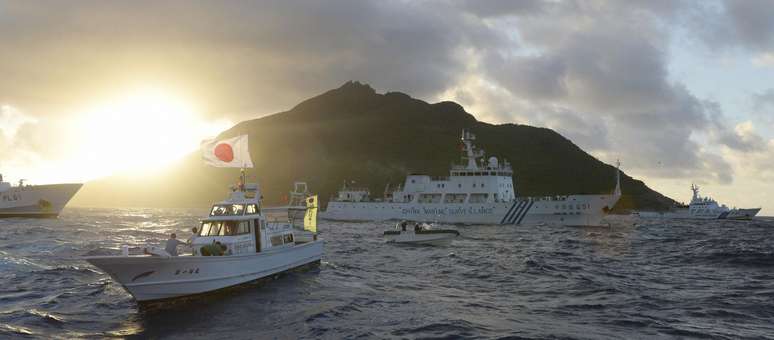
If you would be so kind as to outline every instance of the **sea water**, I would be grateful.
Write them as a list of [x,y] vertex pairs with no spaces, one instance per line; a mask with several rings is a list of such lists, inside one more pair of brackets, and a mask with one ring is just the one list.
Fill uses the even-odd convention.
[[609,227],[593,228],[554,226],[442,226],[459,230],[462,236],[449,247],[422,247],[385,244],[381,232],[393,228],[392,222],[364,223],[321,222],[319,235],[327,241],[321,266],[234,289],[151,307],[139,306],[129,294],[102,272],[77,258],[82,255],[119,254],[122,246],[161,245],[172,231],[185,240],[206,210],[156,209],[95,209],[67,208],[58,219],[0,219],[0,338],[80,338],[120,337],[189,339],[199,337],[228,339],[255,338],[285,339],[306,338],[536,338],[601,339],[644,338],[774,338],[774,220],[763,218],[750,222],[728,221],[652,221],[621,217],[609,217]]

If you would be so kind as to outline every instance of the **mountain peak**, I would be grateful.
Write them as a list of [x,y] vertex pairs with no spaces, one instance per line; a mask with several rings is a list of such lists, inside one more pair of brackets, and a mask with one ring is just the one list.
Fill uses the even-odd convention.
[[364,93],[375,94],[376,92],[370,85],[366,83],[362,83],[358,81],[354,81],[350,80],[345,83],[334,91],[339,92],[349,92]]

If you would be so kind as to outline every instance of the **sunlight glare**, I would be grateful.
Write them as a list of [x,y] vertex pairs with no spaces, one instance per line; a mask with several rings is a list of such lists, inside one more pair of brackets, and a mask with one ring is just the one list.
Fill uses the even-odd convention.
[[82,166],[72,169],[81,173],[66,177],[92,179],[119,173],[128,174],[157,170],[196,150],[202,139],[209,138],[231,126],[231,122],[224,120],[209,121],[196,112],[190,105],[179,97],[158,89],[144,89],[98,104],[78,117],[73,123],[73,130],[78,132],[76,154],[72,157]]

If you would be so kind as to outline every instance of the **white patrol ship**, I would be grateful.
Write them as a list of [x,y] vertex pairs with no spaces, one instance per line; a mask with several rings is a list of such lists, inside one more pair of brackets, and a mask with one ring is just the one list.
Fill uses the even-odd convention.
[[[207,292],[248,282],[314,263],[319,263],[323,252],[323,241],[316,236],[316,220],[306,219],[305,228],[314,235],[306,240],[299,240],[296,235],[305,232],[294,229],[294,222],[285,217],[268,220],[261,211],[260,193],[256,184],[248,184],[238,189],[234,189],[227,200],[214,204],[209,215],[203,219],[191,244],[192,254],[172,256],[163,249],[153,247],[145,248],[141,254],[131,255],[125,246],[121,256],[85,256],[85,260],[104,271],[120,284],[138,301],[160,300]],[[317,208],[311,205],[310,210]]]
[[0,217],[56,217],[70,200],[78,191],[83,185],[79,183],[63,184],[33,185],[25,185],[24,180],[20,180],[17,186],[13,186],[8,182],[3,181],[2,175],[0,175]]
[[753,219],[759,212],[762,208],[753,208],[745,209],[729,208],[725,205],[721,205],[715,200],[709,197],[702,197],[699,193],[699,186],[692,184],[691,189],[693,193],[692,199],[690,203],[687,207],[683,206],[668,212],[640,212],[636,214],[643,218],[663,218],[686,219],[720,219],[749,220]]
[[513,172],[510,164],[506,161],[501,162],[495,157],[484,160],[484,151],[474,147],[475,135],[463,130],[461,137],[464,150],[463,165],[453,165],[447,178],[435,178],[425,175],[409,175],[402,186],[391,192],[386,190],[384,199],[371,199],[369,189],[344,186],[328,204],[327,209],[320,214],[323,219],[357,221],[400,220],[468,224],[492,224],[515,225],[525,224],[600,225],[602,219],[613,207],[620,198],[620,173],[616,171],[616,185],[612,194],[554,196],[548,197],[518,197],[512,180]]

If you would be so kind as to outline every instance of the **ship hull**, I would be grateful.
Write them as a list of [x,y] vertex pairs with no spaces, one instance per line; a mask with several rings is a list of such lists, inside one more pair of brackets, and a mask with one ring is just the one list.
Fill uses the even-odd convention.
[[120,284],[138,301],[143,302],[168,299],[205,293],[249,282],[304,266],[321,260],[323,249],[323,240],[319,240],[288,248],[246,255],[228,256],[187,256],[165,257],[139,256],[96,256],[83,258],[88,262],[104,271]]
[[70,200],[78,191],[83,184],[52,184],[50,185],[41,185],[14,187],[0,193],[0,218],[5,217],[56,217]]
[[664,212],[639,212],[638,215],[640,218],[653,219],[679,219],[702,220],[717,220],[721,219],[736,220],[751,220],[758,214],[761,209],[759,208],[755,208],[751,209],[735,209],[723,211],[714,211],[698,213],[691,213],[686,209],[678,211]]
[[551,224],[589,226],[600,225],[607,212],[614,206],[618,199],[616,195],[572,195],[561,198],[525,198],[510,202],[445,204],[437,203],[350,202],[330,201],[325,212],[321,213],[320,217],[327,220],[348,221],[369,221],[404,220],[458,224],[519,225]]
[[751,220],[760,212],[761,208],[754,208],[752,209],[736,209],[729,212],[725,217],[725,219],[740,220]]

